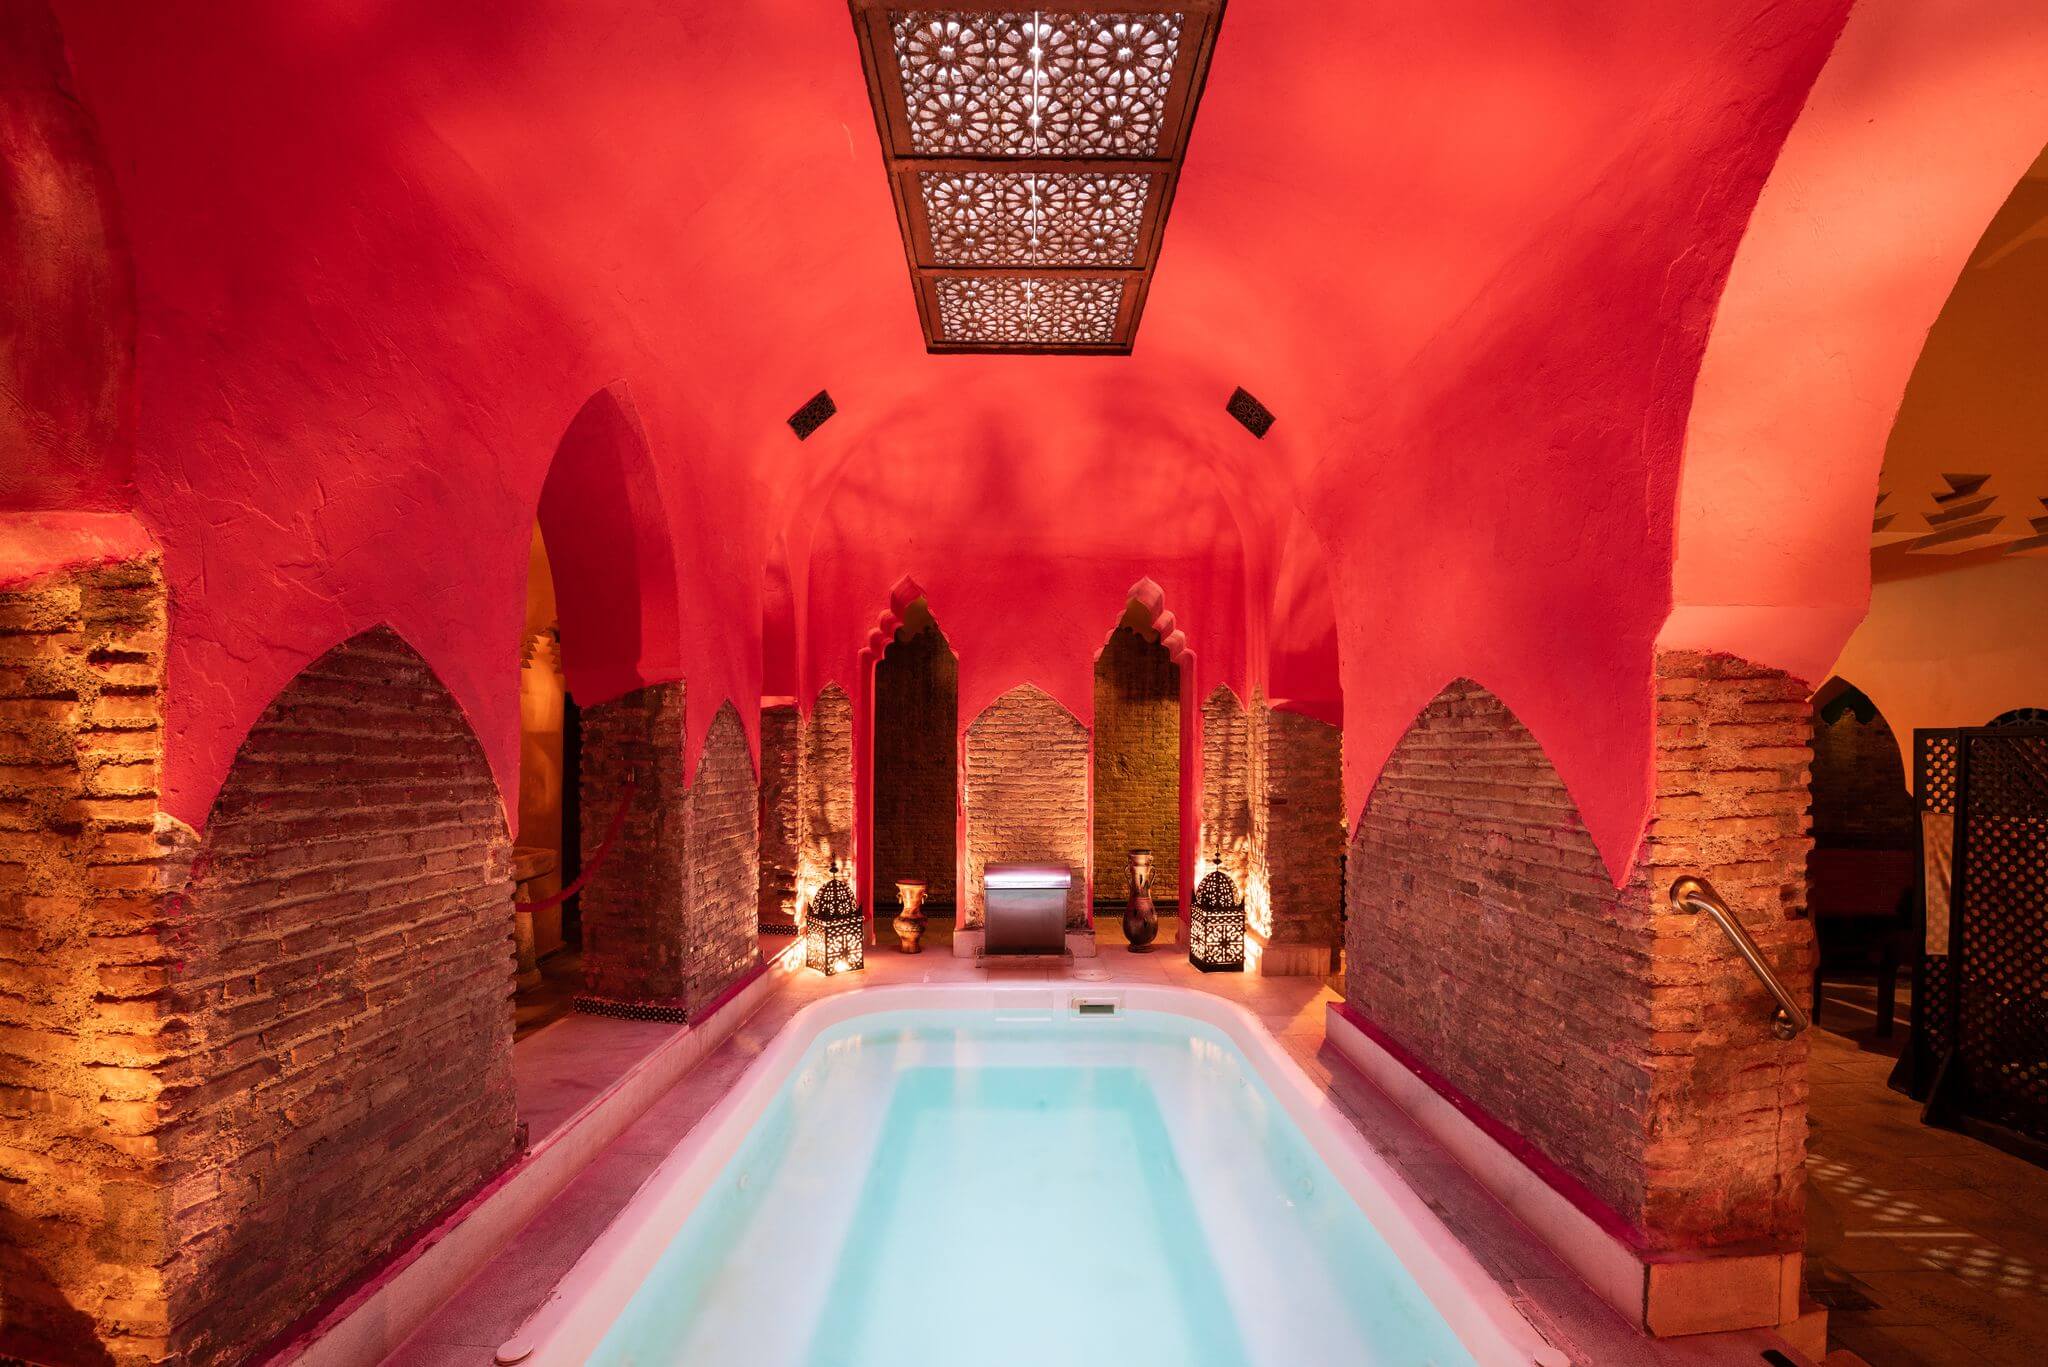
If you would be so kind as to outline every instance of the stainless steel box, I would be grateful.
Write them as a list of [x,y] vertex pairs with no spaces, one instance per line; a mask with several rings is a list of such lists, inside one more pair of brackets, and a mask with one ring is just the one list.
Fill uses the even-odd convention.
[[1071,870],[1063,865],[1043,863],[988,864],[984,871],[985,907],[985,954],[1057,954],[1065,952],[1066,907],[1072,880]]

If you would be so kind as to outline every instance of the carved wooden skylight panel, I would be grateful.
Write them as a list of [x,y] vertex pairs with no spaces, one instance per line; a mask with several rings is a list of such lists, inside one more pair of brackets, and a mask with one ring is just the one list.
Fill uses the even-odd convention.
[[1222,0],[1146,8],[1110,0],[1022,7],[1009,0],[960,0],[946,9],[914,9],[880,0],[850,0],[927,344],[932,351],[1069,351],[1121,354],[1131,350],[1222,10]]
[[1136,263],[1152,176],[1125,173],[939,172],[918,172],[933,261],[941,266],[1131,266]]
[[962,342],[1016,342],[1046,346],[1114,344],[1124,288],[1123,280],[1113,277],[1038,278],[1029,276],[963,275],[938,277],[935,283],[943,335]]

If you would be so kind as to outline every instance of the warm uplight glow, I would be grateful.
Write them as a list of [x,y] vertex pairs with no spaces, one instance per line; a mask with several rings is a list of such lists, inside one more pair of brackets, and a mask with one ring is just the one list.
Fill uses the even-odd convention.
[[[1128,350],[1132,342],[1213,40],[1220,4],[1205,0],[1154,13],[1096,12],[1074,0],[1016,11],[892,9],[880,0],[854,0],[856,22],[928,344],[932,350]],[[962,276],[956,271],[999,268],[1003,276]],[[1043,164],[1008,167],[1024,157]]]

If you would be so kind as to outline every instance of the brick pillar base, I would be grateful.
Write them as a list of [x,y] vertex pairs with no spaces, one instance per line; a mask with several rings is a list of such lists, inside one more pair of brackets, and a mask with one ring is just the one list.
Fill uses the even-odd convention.
[[1258,971],[1267,976],[1326,976],[1331,972],[1341,910],[1345,844],[1340,730],[1336,726],[1294,713],[1267,709],[1264,714],[1266,811],[1265,848],[1268,918],[1257,955]]
[[[685,684],[680,681],[644,687],[583,710],[580,786],[582,864],[590,875],[581,893],[583,994],[575,1001],[579,1010],[638,1019],[684,1020],[689,988],[684,934],[688,899],[685,804]],[[596,859],[629,781],[634,789],[623,825],[601,864]]]
[[[583,867],[592,871],[582,893],[583,991],[575,1003],[580,1011],[623,1018],[680,1022],[756,959],[755,920],[760,885],[757,855],[759,793],[742,725],[732,703],[723,704],[706,739],[694,785],[684,783],[686,684],[677,681],[644,687],[584,711],[581,771]],[[602,863],[596,857],[629,780],[635,786],[623,827]]]

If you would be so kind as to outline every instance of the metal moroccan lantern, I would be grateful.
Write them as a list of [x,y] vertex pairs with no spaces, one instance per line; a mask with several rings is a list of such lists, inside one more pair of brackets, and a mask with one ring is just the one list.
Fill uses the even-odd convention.
[[804,927],[806,967],[828,975],[862,969],[864,965],[865,925],[852,891],[835,866],[833,875],[822,887],[812,901]]
[[1242,971],[1244,967],[1247,923],[1245,904],[1228,874],[1218,868],[1202,879],[1193,897],[1189,928],[1189,957],[1194,966],[1205,972],[1224,971]]

